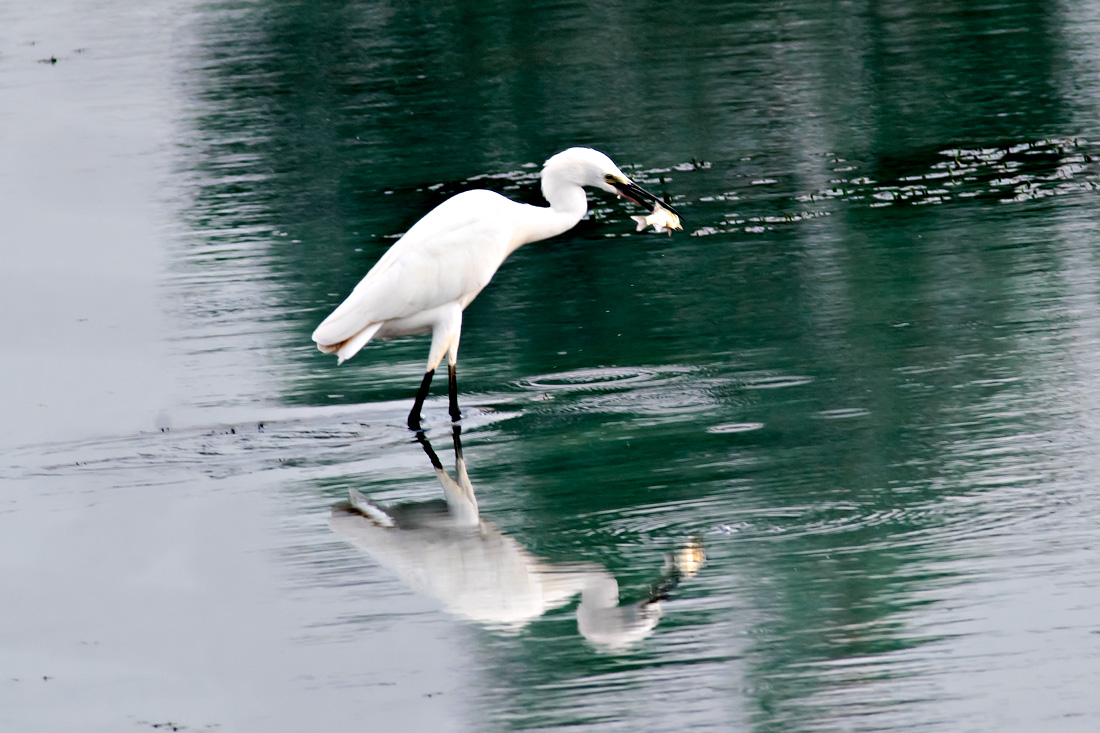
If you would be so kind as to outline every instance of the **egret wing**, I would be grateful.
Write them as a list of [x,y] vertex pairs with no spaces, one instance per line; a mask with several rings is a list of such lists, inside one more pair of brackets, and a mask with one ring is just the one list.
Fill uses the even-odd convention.
[[372,323],[406,318],[458,300],[464,307],[488,283],[506,254],[512,228],[507,199],[489,191],[471,191],[449,199],[424,217],[387,251],[343,303],[318,326],[312,338],[320,344],[336,344],[350,338]]

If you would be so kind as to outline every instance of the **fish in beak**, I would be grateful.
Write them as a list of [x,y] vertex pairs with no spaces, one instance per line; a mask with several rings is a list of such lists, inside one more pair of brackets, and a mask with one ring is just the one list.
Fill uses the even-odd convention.
[[637,222],[637,226],[636,231],[642,231],[648,226],[653,226],[655,233],[662,233],[667,231],[670,237],[673,229],[682,230],[679,216],[665,208],[660,202],[656,202],[652,213],[646,216],[632,216],[631,218]]
[[608,184],[614,188],[617,194],[641,206],[655,210],[657,205],[679,218],[680,214],[670,205],[654,194],[646,190],[624,177],[609,175],[606,179]]

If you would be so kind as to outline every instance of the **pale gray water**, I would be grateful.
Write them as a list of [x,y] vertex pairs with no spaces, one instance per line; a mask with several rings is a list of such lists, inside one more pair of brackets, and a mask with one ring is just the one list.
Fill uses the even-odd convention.
[[[1097,561],[1100,314],[1097,9],[1089,3],[765,5],[726,3],[668,13],[668,6],[623,3],[510,6],[255,3],[17,4],[0,7],[0,353],[5,385],[0,423],[0,729],[18,731],[220,730],[756,730],[1092,731],[1100,713],[1100,565]],[[425,452],[401,426],[428,346],[422,338],[372,346],[340,369],[313,349],[308,335],[400,231],[446,194],[482,185],[534,202],[538,164],[557,149],[579,143],[602,148],[685,211],[687,231],[672,238],[634,233],[628,205],[594,197],[591,219],[560,239],[520,250],[467,312],[462,348],[463,446],[485,533],[504,555],[475,543],[423,504],[444,496]],[[432,530],[383,536],[387,551],[330,528],[330,514],[351,490],[432,519]],[[606,644],[612,611],[589,613],[612,578],[625,614],[661,612],[629,626],[632,644]],[[440,391],[426,412],[433,449],[453,474],[449,427]],[[669,561],[700,541],[707,562],[670,583]],[[452,547],[472,574],[455,588],[444,563]]]

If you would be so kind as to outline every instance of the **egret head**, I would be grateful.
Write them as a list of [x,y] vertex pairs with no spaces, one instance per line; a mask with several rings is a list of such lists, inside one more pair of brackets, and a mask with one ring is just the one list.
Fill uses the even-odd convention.
[[630,180],[606,154],[590,148],[574,147],[558,153],[547,160],[542,171],[542,191],[547,200],[553,204],[563,186],[594,187],[621,196],[649,209],[653,208],[652,204],[659,201],[667,210],[677,213],[673,208]]

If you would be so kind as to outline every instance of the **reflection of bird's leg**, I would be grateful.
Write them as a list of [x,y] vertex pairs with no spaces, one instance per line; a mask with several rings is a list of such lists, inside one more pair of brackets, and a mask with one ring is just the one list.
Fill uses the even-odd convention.
[[455,527],[475,527],[479,525],[479,515],[477,501],[465,467],[460,438],[461,427],[455,424],[452,430],[455,455],[455,475],[453,479],[448,475],[427,437],[423,431],[417,431],[416,440],[421,446],[431,462],[444,493],[448,512]]
[[682,580],[693,577],[699,570],[705,562],[705,552],[703,548],[701,537],[693,537],[673,554],[668,557],[660,578],[651,586],[648,601],[655,602],[669,599]]
[[450,362],[448,366],[449,386],[449,411],[452,421],[456,422],[461,419],[458,404],[456,369],[456,365]]
[[444,470],[441,462],[431,445],[422,431],[417,431],[416,438],[421,445],[435,469],[440,470]]
[[480,519],[477,501],[474,488],[471,484],[464,459],[460,437],[461,431],[460,425],[454,424],[452,428],[452,434],[455,458],[455,477],[450,487],[444,487],[447,494],[448,505],[454,519],[463,526],[479,526]]
[[673,567],[663,570],[661,576],[651,587],[648,594],[647,602],[651,603],[668,600],[682,579],[682,575],[677,568]]
[[453,425],[452,430],[452,436],[456,461],[463,461],[463,456],[460,436],[461,430],[461,426],[457,425]]
[[413,407],[408,417],[407,424],[410,430],[421,431],[420,420],[420,415],[423,404],[428,394],[433,375],[434,375],[434,369],[426,372],[415,398]]

